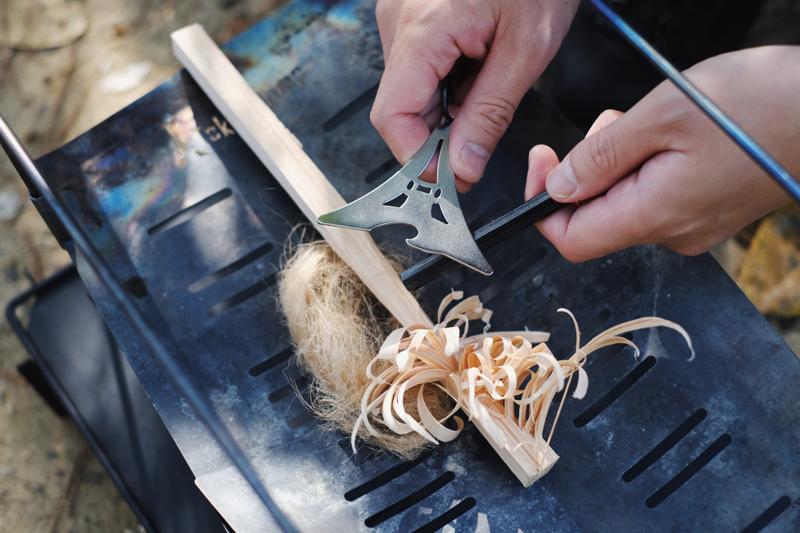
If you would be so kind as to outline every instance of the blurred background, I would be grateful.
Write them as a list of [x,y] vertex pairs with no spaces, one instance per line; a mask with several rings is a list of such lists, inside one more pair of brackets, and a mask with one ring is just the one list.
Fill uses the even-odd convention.
[[[169,45],[169,32],[193,22],[201,22],[217,42],[226,41],[285,1],[265,0],[0,0],[0,111],[35,158],[53,150],[153,89],[178,69]],[[56,416],[16,369],[28,357],[4,319],[0,329],[0,531],[28,532],[71,531],[138,531],[138,523],[71,420]],[[0,155],[0,305],[4,306],[15,295],[68,263],[67,254],[59,247],[27,198],[27,192],[5,155]]]
[[[201,22],[217,42],[225,41],[286,1],[277,0],[0,0],[0,111],[35,158],[53,150],[154,88],[178,69],[169,47],[169,32],[189,23]],[[57,417],[16,369],[28,357],[3,319],[0,328],[0,531],[138,531],[135,519],[70,419]],[[628,19],[650,28],[645,32],[666,55],[687,66],[699,58],[727,49],[771,43],[800,43],[800,0],[774,0],[735,2],[618,1],[613,3]],[[715,256],[761,311],[773,322],[796,354],[800,349],[800,211],[793,206],[761,220],[715,250]],[[613,38],[608,37],[608,47],[596,46],[609,32],[587,14],[581,15],[561,52],[540,87],[578,125],[597,112],[581,91],[600,94],[595,88],[601,84],[622,99],[615,107],[622,108],[655,81],[651,72],[620,60]],[[68,259],[28,201],[27,192],[5,156],[0,157],[0,302],[4,307],[10,298],[67,264]],[[603,60],[623,70],[623,78],[605,68]],[[586,56],[584,42],[591,42],[598,57]],[[613,88],[613,83],[635,89],[629,94]],[[613,107],[603,100],[596,105]]]

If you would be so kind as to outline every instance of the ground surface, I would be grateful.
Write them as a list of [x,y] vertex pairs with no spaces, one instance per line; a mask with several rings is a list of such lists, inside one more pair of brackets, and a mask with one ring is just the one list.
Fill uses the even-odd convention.
[[[217,41],[226,40],[269,12],[280,0],[0,0],[0,110],[35,157],[55,148],[155,87],[178,68],[169,51],[168,32],[190,22],[202,22]],[[0,325],[0,531],[136,531],[137,522],[72,423],[55,416],[15,370],[27,356],[3,320]],[[800,252],[800,216],[789,210],[718,248],[716,255],[761,307],[773,315],[796,352],[800,346],[800,335],[795,318],[800,312]],[[69,261],[25,198],[25,190],[5,157],[0,155],[0,306],[35,281],[42,279]],[[788,0],[771,0],[754,31],[752,42],[800,42],[800,2]]]
[[[171,56],[168,35],[173,30],[192,22],[202,22],[216,41],[224,41],[267,14],[280,0],[83,0],[0,0],[0,111],[35,157],[54,149],[146,93],[177,70],[177,64]],[[0,531],[19,532],[78,531],[137,531],[138,523],[73,424],[54,415],[15,369],[27,356],[3,320],[0,324]],[[5,155],[0,156],[0,306],[18,293],[69,261],[25,198],[25,191]]]

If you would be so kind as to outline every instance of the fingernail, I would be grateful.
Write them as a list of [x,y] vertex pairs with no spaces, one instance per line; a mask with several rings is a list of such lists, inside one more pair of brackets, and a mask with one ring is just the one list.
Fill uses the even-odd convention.
[[558,200],[567,200],[573,195],[577,188],[577,182],[568,157],[560,164],[549,173],[546,179],[546,185],[548,193],[554,198]]
[[459,153],[459,158],[458,163],[459,169],[465,178],[474,178],[478,179],[482,176],[489,158],[489,150],[482,146],[474,143],[469,142],[464,144]]

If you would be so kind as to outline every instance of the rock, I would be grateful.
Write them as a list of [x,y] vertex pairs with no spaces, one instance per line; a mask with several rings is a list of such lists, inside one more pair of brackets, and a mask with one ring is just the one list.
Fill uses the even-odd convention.
[[0,12],[0,45],[21,50],[40,50],[58,48],[72,43],[87,31],[88,23],[84,3],[66,0],[8,0]]
[[128,91],[137,87],[145,79],[152,69],[152,64],[146,61],[131,63],[119,69],[114,70],[105,75],[99,82],[99,88],[101,92],[108,93],[120,93]]
[[8,187],[0,190],[0,222],[8,222],[16,219],[22,209],[23,203],[23,196],[16,187]]

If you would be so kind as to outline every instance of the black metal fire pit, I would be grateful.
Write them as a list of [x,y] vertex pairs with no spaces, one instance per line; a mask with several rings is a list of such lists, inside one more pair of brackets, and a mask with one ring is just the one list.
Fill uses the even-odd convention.
[[[581,265],[568,264],[532,229],[496,247],[487,256],[498,272],[490,279],[459,270],[425,287],[422,299],[428,310],[452,287],[479,295],[495,312],[494,329],[545,329],[553,331],[553,353],[564,355],[574,342],[571,322],[556,313],[558,306],[572,309],[588,336],[613,323],[654,314],[682,323],[692,335],[697,354],[692,362],[682,339],[668,331],[638,332],[634,338],[644,351],[637,360],[630,349],[605,349],[589,361],[590,390],[585,401],[568,400],[552,445],[561,458],[550,474],[525,490],[474,429],[409,464],[367,448],[353,457],[345,434],[325,432],[294,391],[305,393],[309,380],[294,363],[289,336],[276,309],[273,281],[284,242],[302,215],[188,76],[183,72],[70,144],[38,161],[40,169],[169,351],[233,435],[282,511],[302,530],[469,531],[673,530],[677,531],[800,530],[800,460],[800,362],[711,257],[684,258],[656,247],[641,247]],[[395,170],[394,159],[368,124],[368,109],[383,66],[371,1],[323,2],[297,1],[227,44],[224,49],[347,200],[355,197]],[[271,516],[186,402],[78,252],[72,254],[86,287],[191,469],[201,490],[233,528],[241,531],[274,529]],[[461,201],[473,229],[520,203],[529,147],[543,141],[565,153],[581,134],[531,92],[479,185]],[[384,243],[400,243],[401,232],[384,230],[376,236]]]

